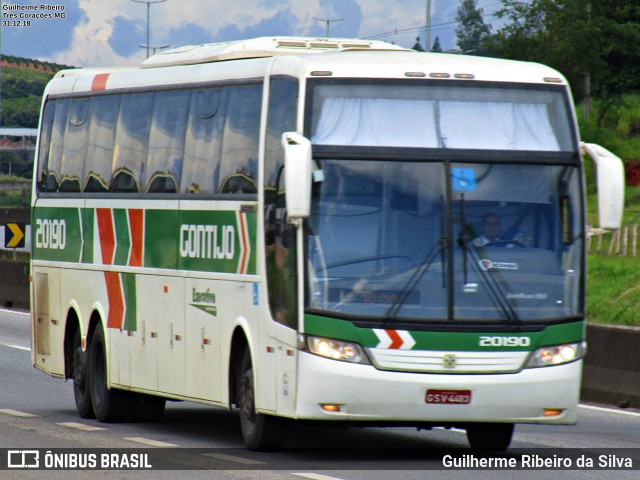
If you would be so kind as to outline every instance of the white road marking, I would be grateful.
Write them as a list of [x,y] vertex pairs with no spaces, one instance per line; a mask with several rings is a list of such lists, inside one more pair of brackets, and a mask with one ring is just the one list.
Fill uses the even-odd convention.
[[154,440],[141,437],[128,437],[123,440],[128,440],[134,442],[157,447],[176,447],[179,445]]
[[16,349],[26,351],[31,351],[31,348],[29,347],[20,346],[16,345],[6,344],[5,346]]
[[338,478],[315,473],[292,473],[292,475],[294,475],[313,480],[342,480]]
[[581,408],[609,413],[619,414],[624,415],[636,417],[640,417],[640,412],[628,411],[618,409],[602,407],[588,405],[580,404],[579,407]]
[[99,431],[106,430],[105,428],[89,425],[79,423],[75,422],[65,422],[63,423],[58,423],[58,425],[79,430],[86,431]]
[[249,459],[231,455],[223,454],[206,453],[201,455],[208,457],[227,461],[247,465],[253,465],[264,464],[265,462]]
[[18,417],[29,418],[38,417],[38,415],[23,412],[11,409],[0,409],[0,413],[1,413]]
[[30,316],[30,312],[23,312],[9,309],[1,308],[0,307],[0,312],[5,313],[15,314],[19,315]]

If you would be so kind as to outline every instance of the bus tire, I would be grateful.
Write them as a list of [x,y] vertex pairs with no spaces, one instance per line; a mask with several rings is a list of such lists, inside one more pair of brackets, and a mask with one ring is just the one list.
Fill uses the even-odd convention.
[[512,439],[514,428],[514,424],[508,423],[478,423],[468,425],[466,429],[467,433],[467,437],[470,445],[473,449],[478,450],[504,451],[508,449]]
[[283,419],[272,416],[262,414],[255,412],[255,392],[253,371],[249,349],[247,348],[244,352],[240,366],[238,380],[238,405],[240,412],[240,420],[243,439],[247,448],[251,450],[277,450],[283,448],[286,441],[286,431]]
[[74,398],[77,411],[80,417],[84,419],[95,418],[88,379],[88,352],[83,351],[81,345],[81,338],[80,331],[76,330],[74,334],[72,346],[72,373],[74,392]]
[[89,380],[91,399],[96,417],[100,422],[119,422],[127,420],[131,416],[132,404],[132,396],[127,392],[113,388],[109,389],[107,386],[108,373],[104,333],[100,325],[95,331],[92,341],[89,356],[90,360],[89,365]]

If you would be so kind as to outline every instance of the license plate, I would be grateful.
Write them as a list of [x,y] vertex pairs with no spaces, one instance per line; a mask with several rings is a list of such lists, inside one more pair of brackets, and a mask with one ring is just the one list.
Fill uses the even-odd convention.
[[472,393],[471,390],[449,390],[429,389],[426,393],[426,403],[431,404],[467,405],[471,402]]

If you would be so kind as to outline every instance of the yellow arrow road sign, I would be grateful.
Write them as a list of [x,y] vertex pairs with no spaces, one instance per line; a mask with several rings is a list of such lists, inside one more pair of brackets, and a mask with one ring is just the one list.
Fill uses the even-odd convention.
[[24,247],[25,241],[24,224],[12,223],[7,223],[5,233],[5,248],[19,248]]

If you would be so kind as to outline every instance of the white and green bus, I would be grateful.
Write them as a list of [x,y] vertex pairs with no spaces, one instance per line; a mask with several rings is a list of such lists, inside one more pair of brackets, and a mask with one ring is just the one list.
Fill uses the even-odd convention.
[[281,447],[296,420],[339,422],[351,426],[457,427],[466,429],[472,448],[508,448],[516,423],[571,424],[576,421],[585,343],[585,193],[582,154],[586,149],[597,160],[602,228],[618,228],[622,209],[623,177],[620,160],[601,148],[580,143],[569,87],[560,73],[541,65],[458,55],[418,53],[381,42],[284,37],[185,47],[154,55],[138,68],[69,70],[58,73],[44,93],[35,167],[32,209],[32,359],[35,367],[57,378],[72,379],[78,415],[103,421],[150,420],[161,416],[167,400],[186,400],[237,410],[246,446],[255,449]]

